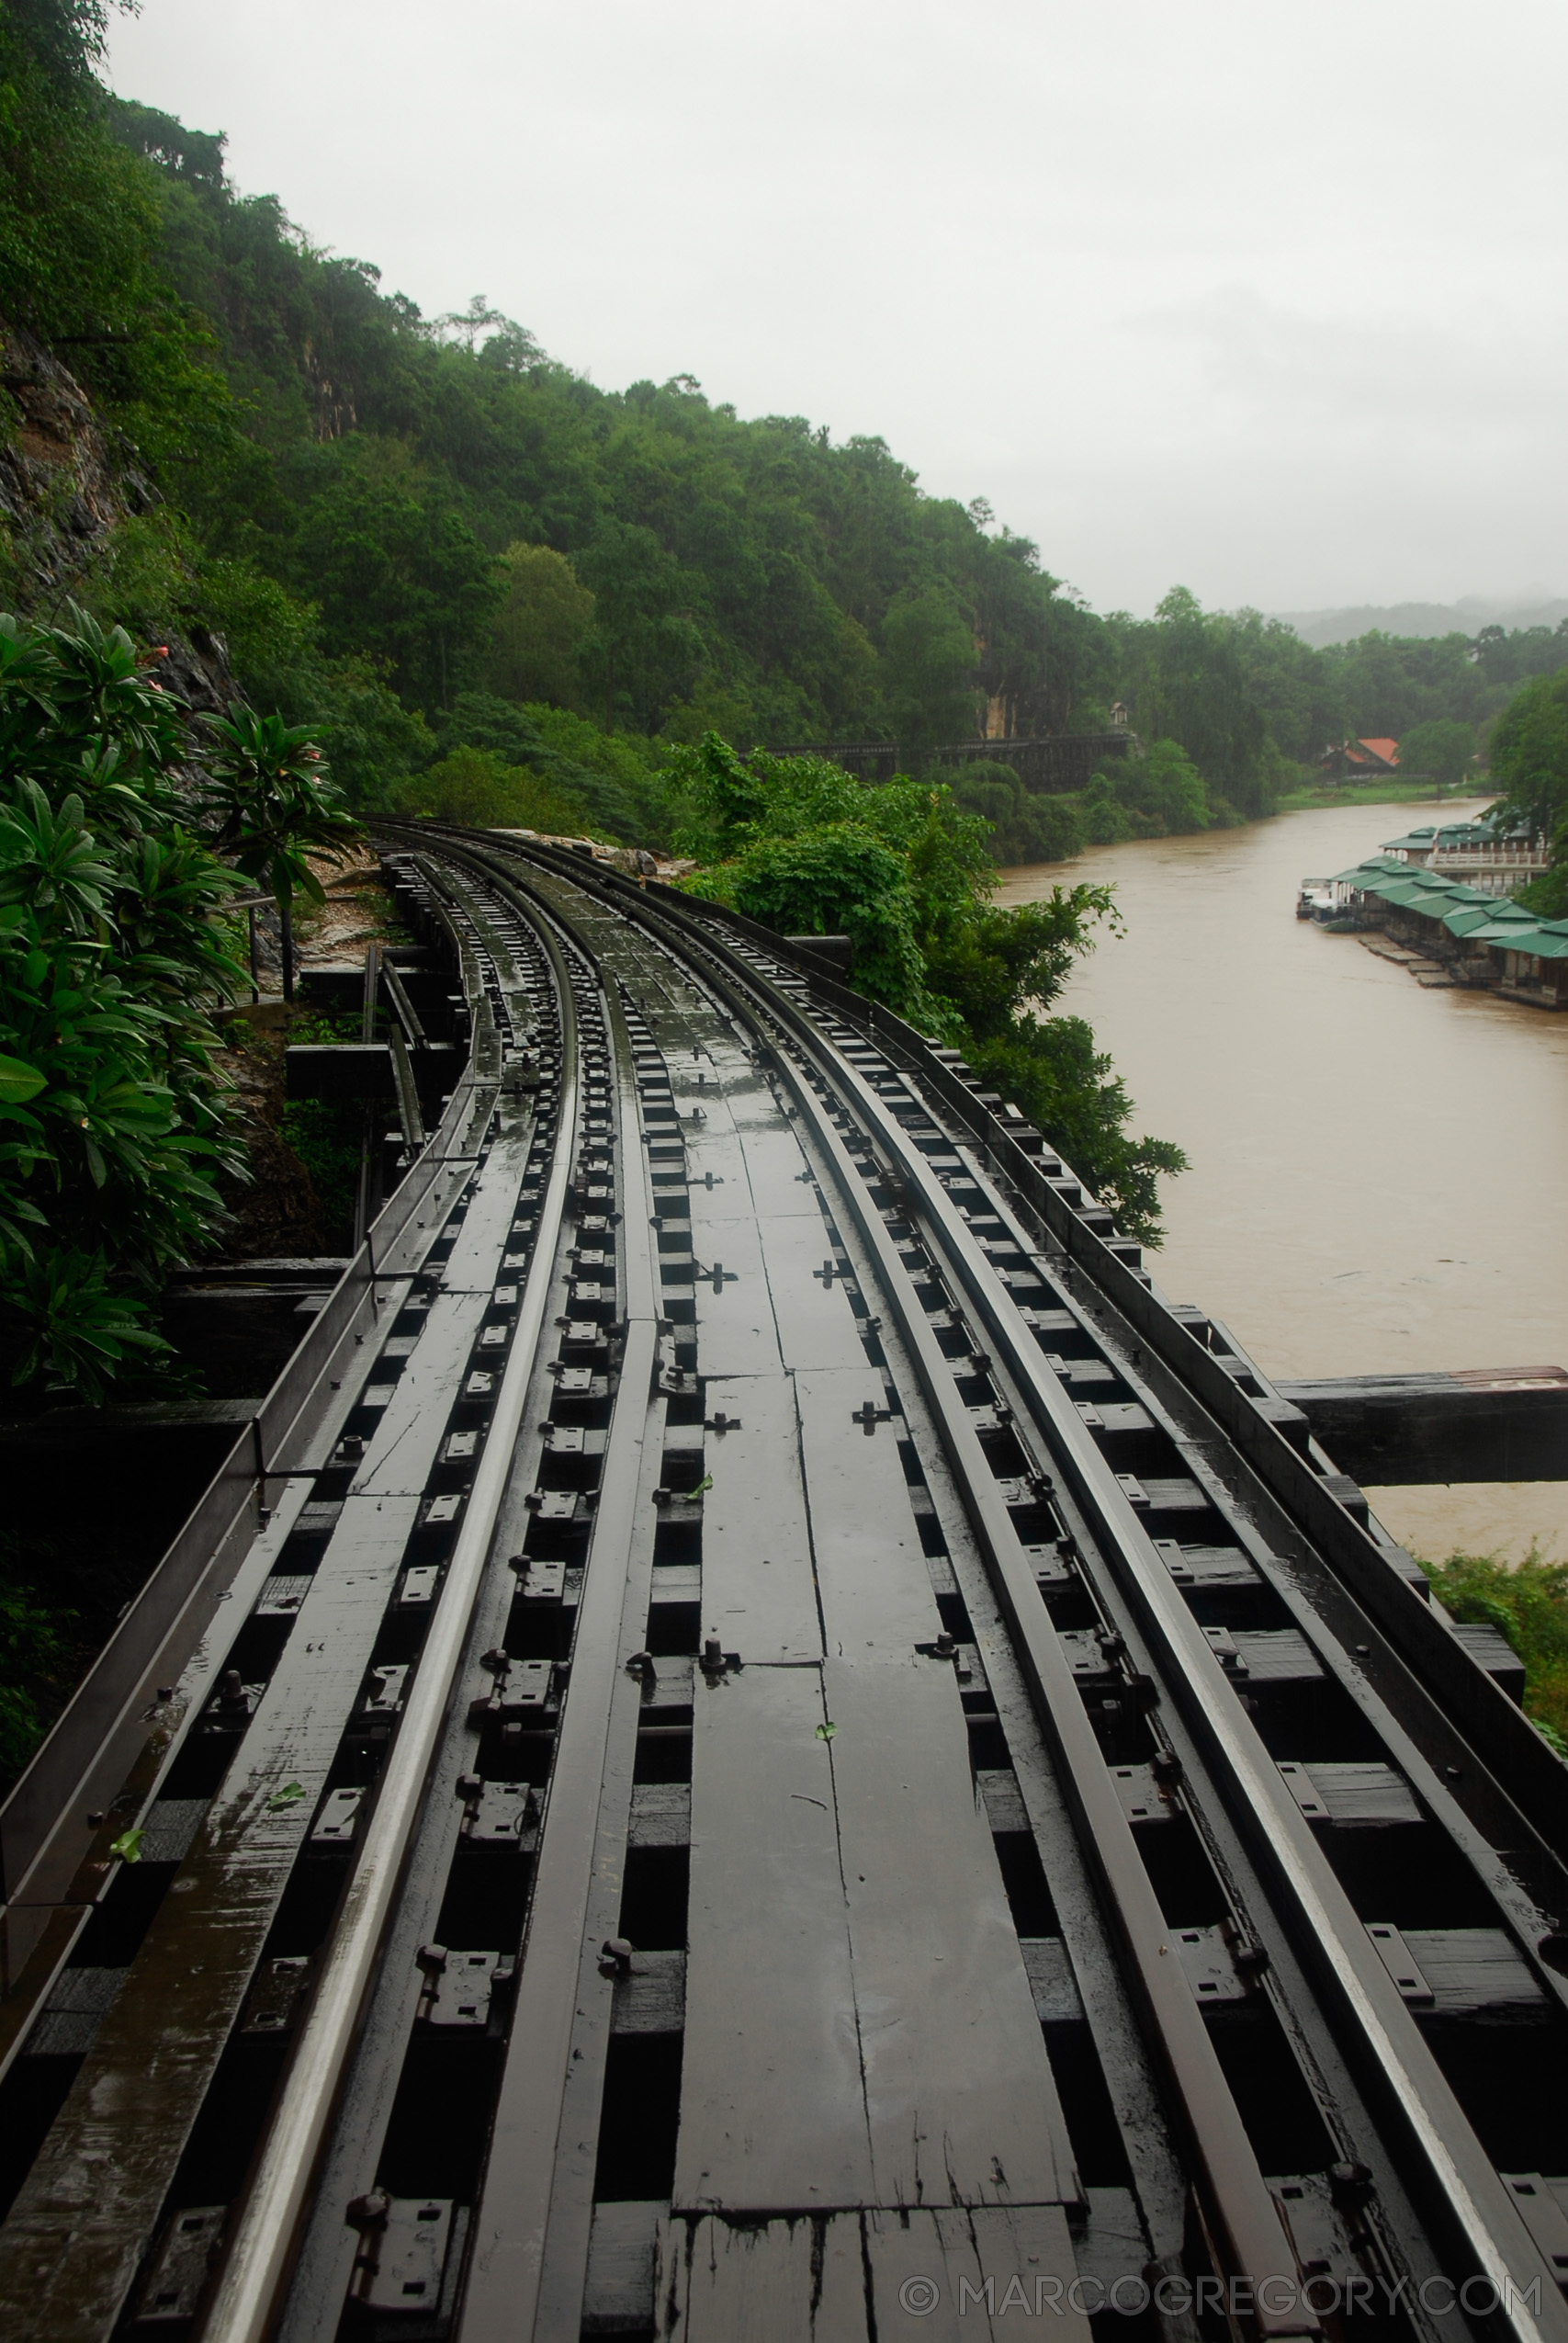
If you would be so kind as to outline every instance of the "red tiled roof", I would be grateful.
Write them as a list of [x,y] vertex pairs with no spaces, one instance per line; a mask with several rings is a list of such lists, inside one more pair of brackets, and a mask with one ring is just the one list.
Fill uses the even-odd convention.
[[1392,738],[1363,738],[1359,739],[1358,745],[1368,750],[1386,763],[1395,765],[1398,762],[1398,741]]

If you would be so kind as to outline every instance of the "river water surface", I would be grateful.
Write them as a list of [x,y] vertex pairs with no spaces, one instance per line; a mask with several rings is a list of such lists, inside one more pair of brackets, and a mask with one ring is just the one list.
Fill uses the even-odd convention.
[[[1030,901],[1061,882],[1114,880],[1127,935],[1103,941],[1073,978],[1059,1007],[1089,1019],[1135,1101],[1134,1129],[1178,1141],[1192,1168],[1164,1185],[1167,1240],[1149,1266],[1169,1296],[1211,1310],[1271,1376],[1568,1363],[1568,1019],[1466,990],[1428,990],[1351,936],[1330,936],[1292,916],[1300,877],[1341,870],[1432,812],[1403,806],[1300,811],[1242,829],[1091,849],[1074,862],[1004,872],[1000,901]],[[1396,1536],[1420,1552],[1526,1550],[1533,1539],[1568,1559],[1568,1482],[1376,1492],[1373,1508]]]

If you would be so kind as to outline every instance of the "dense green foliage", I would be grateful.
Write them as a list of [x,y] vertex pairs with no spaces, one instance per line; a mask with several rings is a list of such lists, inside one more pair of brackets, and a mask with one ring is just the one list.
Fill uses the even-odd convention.
[[462,743],[421,773],[395,784],[390,795],[391,809],[400,814],[490,828],[528,829],[557,835],[581,828],[581,806],[554,792],[547,782],[496,750]]
[[[878,438],[837,445],[801,417],[739,418],[685,376],[606,393],[545,356],[527,331],[484,304],[434,321],[381,287],[374,266],[319,250],[269,196],[241,196],[226,178],[222,139],[100,91],[101,0],[0,0],[0,311],[62,351],[153,468],[165,502],[124,525],[75,590],[98,614],[152,637],[204,627],[223,639],[252,702],[318,728],[353,803],[371,804],[456,748],[483,749],[541,781],[579,826],[662,843],[668,822],[647,746],[720,732],[739,745],[897,737],[913,771],[987,722],[1017,734],[1103,728],[1118,697],[1145,741],[1173,741],[1202,778],[1204,821],[1260,814],[1330,741],[1441,722],[1467,727],[1472,750],[1518,680],[1568,658],[1563,628],[1410,642],[1378,634],[1319,652],[1258,613],[1213,614],[1177,587],[1149,621],[1088,611],[985,506],[931,498]],[[1109,771],[1095,810],[1045,809],[996,765],[958,791],[997,825],[996,855],[1045,860],[1120,828],[1113,798],[1135,832],[1195,818]],[[477,700],[513,713],[508,738],[464,718]],[[540,720],[546,711],[578,727],[569,742]]]
[[174,778],[194,748],[180,710],[121,630],[107,635],[85,617],[73,629],[35,628],[0,617],[0,1350],[17,1382],[46,1376],[93,1397],[127,1353],[163,1347],[143,1320],[164,1270],[209,1240],[223,1218],[212,1175],[222,1162],[241,1168],[225,1141],[213,1073],[211,1014],[232,994],[239,972],[218,913],[239,882],[196,832]]
[[939,762],[926,768],[926,781],[948,787],[957,806],[991,825],[989,844],[994,860],[1000,866],[1065,860],[1078,853],[1093,834],[1085,820],[1079,798],[1030,790],[1008,764],[978,759],[949,765]]
[[1526,1664],[1525,1708],[1561,1755],[1568,1756],[1568,1564],[1545,1561],[1534,1548],[1523,1562],[1514,1566],[1494,1556],[1473,1556],[1456,1553],[1442,1564],[1422,1562],[1438,1596],[1457,1620],[1495,1626]]
[[[220,635],[252,705],[276,712],[274,751],[311,727],[353,803],[673,845],[704,865],[700,883],[779,926],[848,928],[868,988],[934,1031],[957,1031],[1100,1183],[1149,1219],[1155,1163],[1122,1155],[1127,1104],[1084,1030],[1031,1010],[1059,990],[1033,929],[986,905],[986,873],[993,859],[1062,859],[1089,843],[1199,829],[1267,812],[1328,742],[1353,733],[1411,735],[1437,769],[1460,770],[1521,679],[1562,670],[1564,629],[1412,642],[1376,634],[1321,652],[1258,612],[1211,613],[1178,586],[1148,620],[1090,613],[986,506],[931,497],[878,438],[834,442],[802,417],[740,418],[684,376],[610,393],[581,379],[483,300],[431,321],[363,262],[319,250],[268,196],[243,196],[226,178],[222,139],[101,90],[102,0],[0,0],[0,311],[62,351],[152,469],[164,500],[122,521],[77,583],[89,607],[149,637],[173,628]],[[943,744],[995,734],[1107,730],[1119,700],[1145,753],[1105,759],[1089,787],[1071,799],[1027,790],[1005,762],[943,763]],[[778,753],[780,743],[897,738],[915,778],[870,791],[825,757]],[[1100,908],[1075,896],[1066,920],[1078,948]],[[281,868],[248,846],[244,867]]]
[[[14,1559],[9,1537],[0,1543],[0,1783],[7,1783],[19,1772],[41,1737],[45,1721],[39,1683],[61,1659],[73,1614],[64,1609],[47,1607],[39,1601],[26,1553]],[[17,1575],[18,1559],[26,1576]]]
[[1092,947],[1095,923],[1118,924],[1109,888],[1056,888],[1047,900],[1003,911],[987,900],[995,884],[982,815],[964,810],[947,787],[907,780],[872,787],[817,757],[739,756],[715,734],[674,761],[683,842],[707,864],[690,888],[786,933],[847,933],[855,944],[855,984],[930,1033],[959,1043],[971,1063],[1061,1148],[1131,1232],[1151,1242],[1158,1236],[1156,1177],[1184,1168],[1182,1152],[1168,1143],[1127,1135],[1132,1102],[1082,1020],[1043,1013],[1060,994],[1077,957]]
[[1553,868],[1518,894],[1526,907],[1554,919],[1568,916],[1568,669],[1551,674],[1535,677],[1521,687],[1495,728],[1491,756],[1492,777],[1502,792],[1497,812],[1504,823],[1521,826],[1544,835],[1552,844]]
[[1430,718],[1414,726],[1399,739],[1400,774],[1410,778],[1425,775],[1451,787],[1472,775],[1476,753],[1474,730],[1452,718]]
[[1494,730],[1491,773],[1501,793],[1500,805],[1503,816],[1551,837],[1568,811],[1568,669],[1548,677],[1536,678],[1521,688]]

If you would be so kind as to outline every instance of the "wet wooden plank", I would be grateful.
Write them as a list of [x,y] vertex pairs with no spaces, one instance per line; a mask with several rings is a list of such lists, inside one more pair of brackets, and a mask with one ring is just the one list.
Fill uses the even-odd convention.
[[1297,1766],[1296,1772],[1307,1774],[1311,1786],[1333,1824],[1348,1827],[1420,1822],[1422,1812],[1407,1782],[1393,1767],[1380,1761],[1313,1761],[1310,1766]]
[[[894,1422],[874,1423],[869,1438],[857,1416],[869,1406],[874,1414],[886,1409],[886,1394],[881,1376],[863,1361],[852,1369],[795,1376],[816,1567],[829,1650],[860,1658],[908,1656],[917,1642],[934,1639],[942,1624],[910,1502]],[[967,1759],[961,1771],[968,1792]]]
[[759,1217],[768,1221],[802,1218],[820,1228],[822,1219],[817,1187],[807,1173],[807,1159],[794,1126],[784,1119],[770,1093],[761,1099],[734,1103],[733,1111],[740,1138],[749,1188]]
[[826,1281],[822,1273],[832,1251],[825,1222],[818,1216],[799,1216],[767,1225],[763,1230],[763,1255],[784,1362],[791,1369],[867,1368],[859,1322],[838,1273]]
[[354,1481],[354,1490],[379,1498],[397,1493],[417,1493],[424,1490],[466,1364],[489,1306],[489,1286],[482,1290],[437,1295],[424,1316],[391,1396],[378,1419]]
[[[727,1376],[778,1373],[781,1361],[769,1283],[765,1275],[757,1224],[745,1206],[745,1188],[716,1189],[717,1203],[694,1183],[690,1191],[691,1249],[698,1265],[694,1280],[698,1345],[705,1375]],[[726,1273],[722,1286],[716,1290],[710,1274],[718,1266]]]
[[865,2216],[866,2246],[878,2343],[1004,2343],[1019,2334],[1048,2331],[1062,2343],[1089,2343],[1089,2321],[1068,2300],[1077,2268],[1065,2217],[1058,2207],[1032,2206],[1003,2212],[918,2211],[902,2216],[881,2210]]
[[448,1294],[469,1290],[488,1293],[496,1277],[496,1264],[502,1255],[516,1212],[521,1183],[531,1144],[533,1117],[530,1112],[515,1133],[498,1138],[491,1149],[476,1191],[470,1198],[451,1251],[440,1272],[440,1289]]
[[[734,1217],[750,1213],[750,1199],[742,1146],[727,1110],[716,1094],[701,1123],[690,1121],[694,1104],[682,1100],[678,1130],[684,1143],[690,1184],[712,1201],[714,1208]],[[710,1190],[706,1183],[710,1173],[714,1183]]]
[[654,2325],[655,2262],[659,2225],[666,2209],[658,2202],[612,2201],[597,2206],[593,2215],[583,2302],[584,2333],[638,2332]]
[[818,1735],[826,1719],[818,1669],[750,1668],[696,1688],[693,1758],[689,1940],[682,2112],[673,2199],[677,2209],[815,2210],[865,2202],[873,2183],[829,1742]]
[[798,1425],[792,1378],[780,1375],[709,1381],[705,1387],[708,1421],[723,1415],[740,1428],[705,1433],[703,1462],[714,1484],[704,1499],[702,1593],[704,1632],[716,1632],[723,1649],[738,1651],[746,1661],[819,1660],[823,1647],[801,1474]]
[[1077,2198],[1072,2156],[1030,1983],[988,1829],[973,1796],[964,1714],[951,1663],[911,1652],[903,1662],[828,1660],[824,1675],[833,1725],[833,1771],[876,2189],[872,2202],[885,2205],[1062,2203]]
[[[348,1499],[280,1662],[179,1876],[152,1921],[130,1973],[0,2233],[0,2322],[98,2343],[111,2333],[243,1996],[299,1847],[315,1820],[320,1794],[401,1563],[420,1500],[411,1495]],[[295,1783],[306,1794],[274,1812],[268,1800]]]
[[1549,2015],[1549,1999],[1517,1946],[1504,1931],[1482,1927],[1442,1930],[1404,1930],[1404,1939],[1434,1996],[1433,2014],[1442,2017],[1463,2017],[1482,2020],[1544,2022]]
[[828,2222],[819,2249],[812,2223],[797,2219],[735,2228],[711,2216],[692,2225],[675,2222],[660,2229],[658,2275],[660,2312],[669,2316],[668,2343],[867,2343],[861,2222],[852,2214]]

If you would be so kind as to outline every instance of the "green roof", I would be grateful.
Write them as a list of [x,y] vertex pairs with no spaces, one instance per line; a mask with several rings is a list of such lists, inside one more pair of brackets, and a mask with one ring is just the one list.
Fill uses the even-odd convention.
[[1562,922],[1554,922],[1549,927],[1515,927],[1507,929],[1495,939],[1500,947],[1546,959],[1568,959],[1568,930]]
[[[1462,902],[1446,914],[1442,923],[1449,933],[1460,936],[1476,934],[1483,926],[1496,926],[1507,916],[1506,906],[1493,898],[1480,902]],[[1529,923],[1531,915],[1520,912],[1519,924]]]
[[1540,933],[1537,924],[1527,912],[1523,917],[1511,920],[1498,918],[1468,931],[1469,941],[1475,942],[1507,944],[1510,948],[1535,948],[1518,944],[1517,938]]
[[1438,917],[1453,907],[1456,896],[1467,897],[1472,892],[1458,884],[1423,887],[1409,883],[1394,883],[1379,884],[1373,891],[1385,902]]

